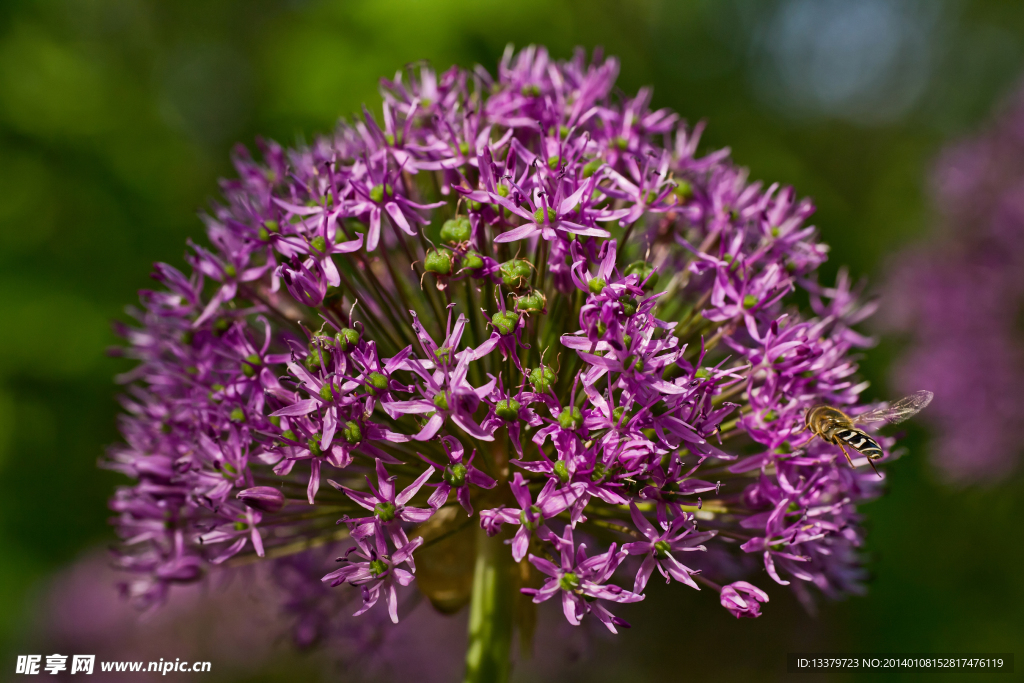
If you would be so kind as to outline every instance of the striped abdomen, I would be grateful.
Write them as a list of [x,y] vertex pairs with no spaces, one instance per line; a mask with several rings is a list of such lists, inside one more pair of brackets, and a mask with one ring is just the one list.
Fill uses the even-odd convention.
[[843,428],[834,432],[833,436],[837,443],[840,442],[854,449],[869,459],[878,459],[883,457],[883,452],[880,446],[872,437],[860,430],[853,428]]

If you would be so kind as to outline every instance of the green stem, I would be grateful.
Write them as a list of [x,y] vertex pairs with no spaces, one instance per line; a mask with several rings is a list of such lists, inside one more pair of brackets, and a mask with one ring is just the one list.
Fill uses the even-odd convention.
[[464,683],[504,683],[508,681],[510,670],[510,653],[513,627],[514,605],[514,564],[508,547],[504,543],[501,534],[490,538],[482,529],[477,528],[477,555],[472,590],[469,627],[469,636]]

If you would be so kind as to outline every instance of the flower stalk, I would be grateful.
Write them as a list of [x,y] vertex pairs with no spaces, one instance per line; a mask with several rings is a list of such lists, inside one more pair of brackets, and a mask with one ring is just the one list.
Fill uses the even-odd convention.
[[513,561],[502,535],[489,536],[481,529],[477,529],[477,549],[473,579],[468,632],[469,638],[466,656],[466,671],[464,683],[504,683],[508,680],[511,666],[510,658],[517,584],[517,566]]

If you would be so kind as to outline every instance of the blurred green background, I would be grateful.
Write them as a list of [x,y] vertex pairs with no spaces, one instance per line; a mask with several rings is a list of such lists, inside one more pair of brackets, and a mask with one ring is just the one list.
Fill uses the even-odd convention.
[[[90,548],[112,541],[105,501],[119,478],[94,467],[106,444],[116,439],[114,374],[124,367],[103,352],[116,341],[108,325],[148,285],[151,261],[181,265],[185,239],[203,234],[195,212],[217,194],[217,176],[229,175],[229,147],[262,134],[288,144],[331,129],[339,115],[379,106],[376,81],[411,61],[427,58],[439,69],[479,62],[493,71],[506,44],[545,43],[556,57],[568,57],[574,45],[599,46],[622,59],[621,89],[654,85],[654,105],[672,107],[691,121],[708,119],[704,149],[728,146],[754,178],[791,184],[818,204],[816,222],[833,249],[826,277],[845,262],[854,274],[881,281],[888,258],[912,240],[927,239],[932,221],[926,192],[928,167],[943,145],[981,127],[1024,72],[1024,3],[891,0],[820,0],[671,2],[667,0],[367,1],[294,0],[5,0],[0,6],[0,470],[0,666],[8,676],[46,578]],[[866,508],[873,579],[868,596],[825,605],[811,619],[780,589],[757,622],[731,620],[709,597],[661,593],[626,615],[635,626],[587,662],[565,669],[560,680],[670,680],[713,675],[717,681],[785,678],[785,652],[808,649],[854,652],[1010,651],[1024,643],[1024,491],[1020,475],[995,488],[958,490],[939,484],[924,451],[924,435],[911,429],[911,455],[890,467],[890,495]],[[884,397],[886,368],[899,349],[889,340],[866,356],[863,367],[875,397]]]

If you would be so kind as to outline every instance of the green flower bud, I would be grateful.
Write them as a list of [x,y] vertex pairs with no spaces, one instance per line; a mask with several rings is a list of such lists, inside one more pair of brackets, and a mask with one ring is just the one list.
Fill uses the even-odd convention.
[[237,270],[234,265],[228,264],[224,268],[225,275],[230,278],[234,278],[237,274]]
[[560,159],[560,155],[554,155],[548,158],[548,165],[551,170],[555,170],[559,167]]
[[628,147],[628,141],[625,137],[617,136],[611,140],[611,144],[615,147],[620,150],[626,150]]
[[245,422],[245,414],[242,408],[236,407],[231,411],[229,415],[229,419],[233,422]]
[[242,531],[246,529],[247,525],[243,522],[239,521],[234,523],[234,529],[237,531]]
[[450,275],[452,271],[452,259],[451,252],[445,249],[432,249],[427,252],[425,260],[425,270],[439,275]]
[[754,308],[758,304],[758,300],[756,296],[749,294],[744,296],[743,301],[743,307],[748,310]]
[[[628,414],[623,406],[620,406],[613,409],[612,414],[613,419],[616,424],[620,424],[625,425],[630,419],[632,415]],[[622,419],[624,414],[625,414],[625,419]]]
[[524,296],[516,298],[515,303],[515,310],[527,312],[538,312],[543,311],[546,305],[546,298],[544,294],[538,291],[533,291]]
[[255,376],[259,372],[259,368],[262,364],[261,360],[258,355],[252,354],[247,356],[241,367],[243,373],[246,377],[251,378]]
[[445,468],[442,475],[443,480],[450,485],[454,487],[460,487],[465,485],[466,481],[466,477],[468,470],[464,464],[458,463]]
[[560,426],[565,429],[576,430],[582,425],[583,420],[581,410],[575,406],[565,407],[558,417],[558,421]]
[[607,468],[604,464],[600,463],[596,463],[593,471],[591,475],[591,480],[594,482],[598,482],[603,479],[607,472]]
[[330,363],[330,357],[329,353],[319,348],[313,348],[307,356],[304,362],[307,369],[313,372],[317,371],[321,369],[321,355],[323,358],[323,364],[325,368]]
[[367,377],[366,382],[368,391],[371,395],[376,396],[381,392],[385,391],[388,387],[388,378],[379,372],[371,372]]
[[546,393],[557,380],[557,375],[551,367],[545,366],[533,368],[529,375],[529,379],[535,391],[539,393]]
[[694,376],[697,379],[705,380],[710,378],[712,373],[710,369],[705,367],[701,367],[695,371]]
[[385,195],[393,196],[393,190],[390,184],[384,184],[382,185],[377,185],[370,189],[369,194],[371,201],[379,204],[383,202]]
[[347,443],[355,445],[362,441],[362,435],[360,425],[353,421],[348,421],[343,425],[341,432],[342,437]]
[[388,568],[385,562],[379,559],[374,559],[369,562],[369,568],[371,575],[375,578],[380,576],[387,572]]
[[588,283],[588,288],[592,295],[598,295],[602,292],[606,285],[606,281],[602,278],[592,278]]
[[395,505],[389,502],[382,503],[379,503],[374,506],[374,514],[381,522],[390,522],[394,520],[396,510]]
[[632,336],[628,334],[623,334],[622,341],[623,345],[627,350],[631,347],[632,341]]
[[500,264],[499,271],[502,281],[505,286],[513,290],[519,290],[525,288],[529,284],[532,274],[532,268],[530,263],[523,259],[513,259]]
[[459,150],[461,155],[465,157],[465,156],[469,156],[470,152],[470,146],[468,142],[464,141],[459,143]]
[[257,236],[259,241],[264,242],[268,242],[270,237],[270,233],[264,226],[260,226],[257,231]]
[[693,196],[693,187],[687,180],[677,180],[678,185],[674,188],[673,193],[678,199],[679,203],[683,203]]
[[559,460],[554,463],[553,469],[555,473],[560,479],[561,481],[566,482],[570,479],[570,474],[567,466],[565,462],[561,460]]
[[325,382],[322,386],[320,390],[319,394],[322,399],[326,401],[332,401],[334,398],[334,393],[330,382]]
[[638,275],[640,283],[643,283],[643,288],[647,291],[652,290],[657,284],[659,277],[658,273],[647,263],[643,261],[636,261],[627,266],[624,272],[626,276],[633,275]]
[[348,353],[355,349],[360,339],[360,335],[359,331],[353,328],[342,328],[335,336],[335,341],[339,349],[344,353]]
[[296,434],[292,430],[288,429],[283,432],[281,436],[285,439],[294,442],[298,441]]
[[323,454],[320,446],[322,434],[317,433],[308,439],[307,446],[313,456],[317,457]]
[[474,251],[468,251],[461,257],[460,266],[463,269],[473,271],[480,269],[484,266],[484,262],[480,254]]
[[441,239],[450,243],[458,243],[467,241],[471,238],[472,227],[468,218],[464,217],[458,217],[445,221],[441,229],[440,234]]
[[517,420],[521,405],[516,399],[504,399],[497,402],[495,410],[497,416],[506,421],[512,421]]
[[448,396],[443,392],[436,394],[433,398],[433,404],[440,410],[445,411],[449,409]]
[[544,222],[553,223],[557,218],[557,212],[551,207],[537,209],[534,214],[534,221],[539,224],[543,224]]
[[271,233],[275,233],[279,232],[279,225],[278,221],[272,219],[264,221],[264,226],[267,231]]
[[655,542],[654,546],[656,557],[659,559],[665,559],[671,551],[671,547],[668,541],[662,540]]
[[478,212],[482,210],[483,206],[481,202],[473,200],[467,200],[467,206],[470,211]]
[[620,297],[618,301],[622,307],[623,313],[627,316],[632,316],[637,312],[638,303],[636,299],[625,294],[624,296]]
[[502,335],[509,335],[514,333],[517,328],[520,318],[518,313],[511,311],[499,311],[492,316],[492,324],[498,331]]
[[541,523],[541,519],[540,517],[542,513],[541,509],[536,505],[531,505],[529,510],[535,518],[534,521],[530,521],[526,514],[526,510],[521,510],[520,515],[520,519],[521,523],[527,530],[532,531],[537,529]]
[[318,252],[322,254],[326,252],[327,247],[326,240],[322,235],[318,235],[311,240],[310,241],[310,246]]
[[496,188],[497,190],[497,194],[502,197],[508,197],[511,191],[508,186],[499,184]]
[[586,164],[583,168],[583,177],[588,178],[594,175],[600,167],[604,165],[603,161],[599,159],[594,159]]
[[269,422],[276,427],[280,427],[281,421],[281,416],[269,416],[268,419]]

